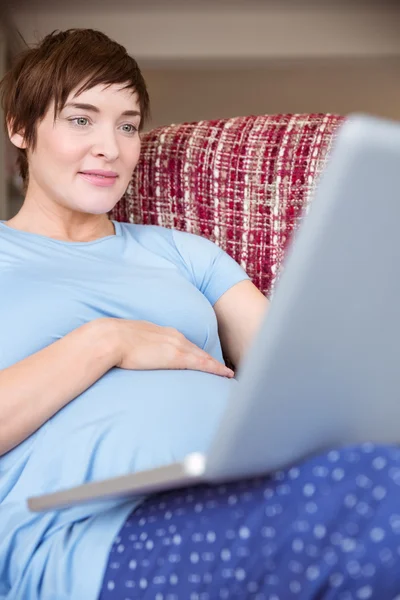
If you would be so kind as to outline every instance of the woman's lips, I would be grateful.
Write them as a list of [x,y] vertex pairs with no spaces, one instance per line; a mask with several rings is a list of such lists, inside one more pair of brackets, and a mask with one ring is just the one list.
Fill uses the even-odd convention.
[[90,183],[96,186],[103,187],[110,187],[114,185],[117,179],[117,176],[104,176],[91,173],[78,173],[81,177]]

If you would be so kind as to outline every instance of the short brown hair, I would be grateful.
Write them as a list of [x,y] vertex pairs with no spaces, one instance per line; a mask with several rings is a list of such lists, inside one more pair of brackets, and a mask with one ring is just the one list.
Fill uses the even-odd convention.
[[[109,85],[120,84],[135,90],[138,96],[141,113],[141,130],[149,114],[149,99],[146,84],[137,63],[127,52],[125,48],[101,32],[93,29],[73,29],[62,31],[55,30],[34,47],[28,47],[19,54],[13,64],[0,83],[0,89],[5,127],[10,126],[12,134],[23,132],[27,148],[35,150],[37,138],[37,125],[44,117],[52,101],[55,103],[54,119],[64,106],[71,92],[80,86],[78,94],[99,84]],[[29,175],[26,150],[18,148],[18,166],[26,189]]]

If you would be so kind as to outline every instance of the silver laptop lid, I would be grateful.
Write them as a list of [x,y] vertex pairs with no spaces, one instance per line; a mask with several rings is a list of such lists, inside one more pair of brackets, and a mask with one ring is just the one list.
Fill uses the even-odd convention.
[[383,442],[400,441],[400,247],[399,238],[400,216],[400,125],[366,116],[353,116],[342,127],[326,170],[322,177],[309,211],[292,244],[267,317],[238,374],[239,381],[208,456],[206,473],[209,479],[263,472],[280,467],[309,454],[330,447],[369,439]]

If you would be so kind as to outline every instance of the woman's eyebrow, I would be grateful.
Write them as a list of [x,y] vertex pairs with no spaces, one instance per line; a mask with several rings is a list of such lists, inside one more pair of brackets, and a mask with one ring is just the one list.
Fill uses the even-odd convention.
[[[69,103],[64,106],[64,108],[72,108],[80,110],[91,111],[91,112],[100,113],[100,109],[95,106],[90,104],[82,103]],[[122,111],[121,116],[141,116],[140,112],[136,110],[127,110],[123,112]]]

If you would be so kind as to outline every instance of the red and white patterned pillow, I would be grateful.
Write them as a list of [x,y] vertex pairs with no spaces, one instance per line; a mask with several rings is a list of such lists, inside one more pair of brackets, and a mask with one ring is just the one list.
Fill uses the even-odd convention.
[[250,116],[175,125],[155,129],[143,135],[141,158],[126,193],[112,213],[112,218],[122,221],[147,224],[155,224],[203,235],[215,242],[241,264],[257,287],[265,294],[270,295],[288,243],[298,224],[325,163],[338,128],[343,121],[343,117],[326,114],[298,114],[294,115]]

